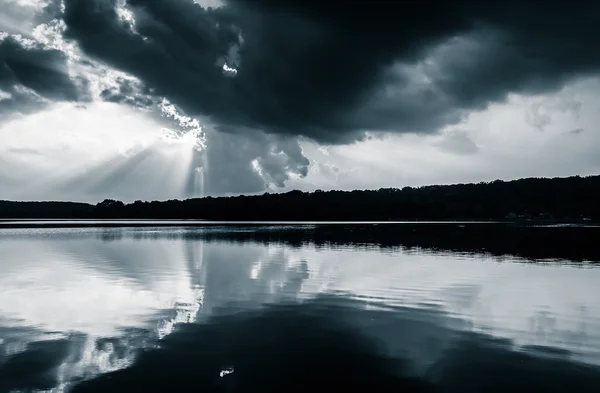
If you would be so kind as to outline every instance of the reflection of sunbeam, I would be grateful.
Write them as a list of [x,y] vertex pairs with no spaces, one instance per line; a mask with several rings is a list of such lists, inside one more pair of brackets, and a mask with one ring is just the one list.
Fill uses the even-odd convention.
[[251,271],[250,276],[251,279],[255,280],[258,278],[262,265],[262,260],[259,260],[253,264]]
[[180,323],[191,323],[195,322],[204,303],[205,289],[205,276],[204,278],[205,271],[203,263],[204,246],[201,241],[197,250],[196,243],[185,244],[185,248],[187,263],[193,273],[190,278],[192,283],[191,292],[186,296],[180,297],[175,303],[173,307],[174,314],[168,319],[160,321],[157,327],[157,333],[159,340],[172,333],[176,325]]
[[204,285],[206,281],[205,279],[206,271],[206,267],[204,263],[204,242],[190,242],[185,244],[185,249],[187,260],[189,264],[192,275],[192,280],[194,283]]

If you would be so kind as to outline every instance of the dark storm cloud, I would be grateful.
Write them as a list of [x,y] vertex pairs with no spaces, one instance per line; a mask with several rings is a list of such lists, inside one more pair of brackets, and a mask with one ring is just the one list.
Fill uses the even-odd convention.
[[82,97],[80,89],[67,73],[66,64],[67,58],[65,54],[58,50],[45,48],[43,45],[15,36],[6,35],[4,39],[0,39],[0,89],[3,93],[0,97],[0,113],[16,111],[25,112],[42,106],[45,100],[57,100],[78,101]]
[[[240,126],[259,129],[272,133],[300,134],[329,142],[347,142],[361,137],[364,130],[408,132],[429,132],[458,121],[470,110],[484,108],[491,102],[504,101],[508,93],[541,93],[557,89],[572,78],[596,73],[600,67],[600,52],[590,50],[590,39],[600,35],[600,6],[595,2],[552,1],[541,7],[537,1],[480,3],[467,1],[442,2],[322,1],[231,0],[220,9],[204,9],[190,0],[157,1],[129,0],[128,6],[135,16],[135,25],[119,17],[116,0],[65,0],[67,36],[75,39],[86,53],[135,76],[192,114],[208,115],[224,130],[236,130]],[[221,67],[224,63],[238,70],[237,74],[226,75]]]
[[149,89],[142,85],[138,82],[121,76],[116,76],[114,79],[114,84],[107,86],[101,91],[99,95],[104,101],[128,105],[141,108],[147,108],[157,104],[156,98],[151,96]]

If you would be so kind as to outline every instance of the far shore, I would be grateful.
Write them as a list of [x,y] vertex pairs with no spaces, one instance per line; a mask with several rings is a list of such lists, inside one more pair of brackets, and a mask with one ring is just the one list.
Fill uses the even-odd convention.
[[245,221],[223,220],[189,219],[33,219],[29,218],[19,219],[0,219],[0,229],[5,228],[53,228],[118,227],[183,227],[224,226],[239,227],[292,226],[302,226],[313,225],[326,226],[330,225],[343,226],[384,225],[475,225],[486,224],[528,226],[570,226],[593,227],[600,226],[600,223],[589,220],[552,220],[534,219],[512,220],[400,220],[374,221],[289,221],[285,220],[277,221]]

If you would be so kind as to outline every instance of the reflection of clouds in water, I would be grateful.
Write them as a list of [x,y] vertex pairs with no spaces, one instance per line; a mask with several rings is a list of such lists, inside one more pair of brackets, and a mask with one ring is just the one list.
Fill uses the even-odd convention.
[[[72,346],[69,354],[60,365],[57,370],[57,384],[58,388],[64,390],[69,387],[72,381],[91,378],[97,375],[118,370],[129,366],[134,363],[136,349],[144,345],[142,342],[135,342],[136,337],[128,337],[126,336],[115,339],[100,339],[89,336],[82,336],[78,339],[70,338],[71,346]],[[137,340],[141,341],[138,337]]]
[[[172,308],[175,316],[171,322],[171,332],[176,324],[195,321],[196,312],[183,311],[180,302],[196,300],[181,244],[124,244],[120,242],[101,243],[82,239],[70,240],[67,233],[67,238],[54,238],[47,242],[40,238],[0,243],[0,328],[0,370],[4,371],[14,363],[39,354],[40,343],[68,340],[69,344],[68,357],[57,356],[52,366],[44,371],[44,380],[51,380],[55,392],[67,387],[71,381],[122,368],[132,364],[138,347],[152,345],[152,337],[159,333],[155,322],[161,309]],[[132,328],[136,333],[130,338]]]
[[137,349],[146,345],[147,337],[138,332],[129,332],[117,338],[96,338],[83,334],[71,333],[59,339],[28,342],[21,351],[5,358],[0,364],[0,391],[8,391],[27,387],[27,391],[39,391],[56,393],[66,391],[72,386],[73,381],[91,378],[99,374],[115,371],[131,365],[134,361]]
[[176,325],[183,323],[192,323],[196,321],[197,316],[203,305],[205,289],[197,284],[192,290],[193,295],[188,298],[181,298],[176,301],[173,307],[174,316],[170,318],[160,321],[157,328],[157,334],[159,339],[162,339],[173,332]]
[[[71,254],[92,250],[108,262],[92,260],[87,264],[109,276],[125,274],[133,280],[126,289],[139,282],[144,287],[136,289],[141,293],[147,288],[155,295],[161,292],[186,296],[192,283],[206,283],[205,313],[228,302],[244,302],[246,307],[300,296],[304,298],[323,292],[346,291],[356,296],[394,305],[436,304],[468,320],[474,329],[495,332],[512,338],[524,345],[556,345],[565,347],[569,341],[577,342],[585,338],[594,343],[600,343],[600,323],[594,323],[594,311],[600,311],[595,295],[596,276],[579,269],[554,265],[530,265],[473,258],[466,255],[454,259],[452,254],[425,252],[397,252],[381,253],[366,249],[362,250],[343,248],[317,250],[313,247],[292,248],[281,246],[240,243],[189,241],[183,243],[177,235],[165,238],[156,235],[156,229],[119,229],[120,240],[105,243],[91,242],[82,243],[80,251],[69,245]],[[535,317],[543,310],[549,313],[545,320]],[[588,315],[579,313],[582,305],[588,305]],[[586,326],[581,323],[586,319],[592,322]],[[548,325],[549,317],[554,319],[553,325]],[[148,231],[155,237],[145,236]]]
[[[183,240],[179,235],[161,236],[154,229],[118,229],[118,236],[111,236],[112,230],[103,230],[103,238],[93,231],[88,231],[92,236],[75,236],[76,230],[57,230],[49,242],[36,238],[29,241],[0,242],[0,293],[22,305],[20,325],[5,320],[16,308],[0,299],[0,325],[35,326],[42,329],[60,328],[65,334],[74,327],[89,335],[89,342],[79,345],[54,373],[63,381],[124,366],[134,359],[135,348],[147,345],[152,335],[173,332],[176,324],[196,321],[194,307],[176,306],[175,301],[187,302],[195,298],[193,287],[204,288],[202,322],[209,321],[211,316],[258,308],[266,303],[307,301],[324,293],[336,293],[366,300],[360,306],[362,311],[386,309],[393,314],[399,308],[408,316],[402,323],[402,335],[395,331],[398,327],[385,318],[369,322],[364,330],[366,335],[383,340],[390,353],[410,357],[414,367],[423,370],[455,344],[457,332],[470,331],[511,338],[511,350],[517,347],[524,351],[538,351],[542,346],[574,351],[573,359],[584,353],[588,361],[600,346],[600,301],[594,294],[598,277],[596,271],[556,265],[530,265],[484,260],[466,255],[456,259],[453,254],[429,252],[381,252],[364,248],[317,248],[310,245],[296,248],[278,245],[208,241],[199,238]],[[136,335],[147,339],[126,339],[125,326],[142,328]],[[16,342],[41,340],[39,331],[28,338],[6,340],[12,345]],[[163,318],[158,311],[170,308],[172,312],[156,330],[157,325]],[[116,336],[112,351],[100,338]],[[432,315],[440,316],[436,323],[420,323]],[[130,351],[113,350],[125,345]],[[430,307],[436,307],[439,312],[431,314]],[[160,345],[169,345],[167,337]]]
[[[595,294],[600,271],[556,264],[535,264],[515,263],[510,261],[498,262],[492,259],[483,260],[479,257],[455,259],[451,253],[381,253],[366,250],[360,251],[350,248],[319,252],[309,247],[295,251],[295,258],[305,258],[309,263],[310,277],[304,284],[304,288],[318,291],[322,284],[317,278],[328,277],[327,291],[346,291],[359,298],[391,305],[418,307],[425,305],[436,305],[468,321],[472,329],[483,331],[510,338],[520,345],[548,345],[574,351],[583,350],[578,355],[591,362],[600,363],[600,316],[600,300]],[[583,305],[588,310],[586,315],[581,312]],[[545,318],[538,317],[544,312],[548,313]],[[588,346],[584,351],[579,342]]]
[[[94,271],[78,266],[66,266],[60,261],[47,261],[44,267],[24,268],[17,277],[10,275],[0,277],[3,295],[0,300],[0,313],[13,321],[15,325],[35,326],[45,330],[65,332],[75,330],[102,336],[114,334],[119,327],[138,325],[140,317],[153,315],[157,309],[157,299],[149,292],[132,283],[113,282],[105,277],[99,276]],[[26,281],[37,281],[38,285],[27,285]]]
[[149,241],[144,244],[101,243],[93,241],[54,240],[47,242],[41,241],[0,243],[0,253],[3,262],[0,266],[0,287],[3,295],[0,299],[0,314],[29,326],[36,326],[46,330],[65,332],[75,330],[97,336],[111,336],[123,327],[147,327],[145,320],[161,309],[172,307],[176,297],[189,297],[193,295],[189,270],[180,244],[157,244]]
[[257,307],[265,303],[297,298],[302,291],[304,282],[309,276],[308,262],[298,258],[285,247],[272,246],[266,247],[259,245],[246,244],[241,246],[224,243],[209,242],[204,245],[204,254],[206,289],[206,299],[203,311],[209,314],[214,307],[219,307],[230,302],[243,302],[246,307]]
[[[528,352],[515,352],[512,341],[481,333],[461,331],[461,321],[439,310],[420,310],[408,307],[395,307],[384,310],[366,310],[363,302],[331,296],[321,296],[305,302],[267,307],[243,313],[230,313],[226,311],[207,320],[204,324],[194,325],[167,338],[161,350],[145,352],[131,368],[75,386],[74,393],[112,392],[187,391],[193,386],[194,390],[209,392],[238,391],[278,392],[286,385],[295,391],[336,392],[358,391],[373,392],[425,392],[440,391],[470,393],[475,392],[535,392],[560,391],[597,392],[600,387],[600,370],[572,362],[562,352],[547,352],[542,356],[543,349],[533,348]],[[236,370],[228,375],[222,375],[227,368]]]
[[[304,282],[309,276],[308,263],[304,260],[294,260],[292,255],[284,248],[273,248],[267,250],[267,255],[252,265],[250,276],[255,281],[259,288],[268,288],[269,298],[263,298],[262,301],[273,301],[285,298],[289,300],[297,298],[302,290],[302,286]],[[255,270],[257,265],[260,266],[260,270]]]

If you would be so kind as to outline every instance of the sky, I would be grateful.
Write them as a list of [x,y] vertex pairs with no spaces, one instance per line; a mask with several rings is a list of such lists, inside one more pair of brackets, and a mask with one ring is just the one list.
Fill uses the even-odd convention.
[[488,2],[464,1],[280,0],[0,0],[0,199],[100,201],[108,197],[128,201],[279,192],[293,190],[366,189],[475,182],[521,178],[599,174],[600,54],[595,48],[600,32],[600,3],[595,1],[524,1]]

